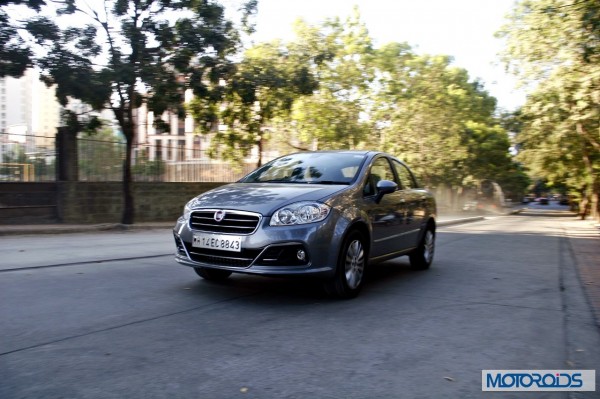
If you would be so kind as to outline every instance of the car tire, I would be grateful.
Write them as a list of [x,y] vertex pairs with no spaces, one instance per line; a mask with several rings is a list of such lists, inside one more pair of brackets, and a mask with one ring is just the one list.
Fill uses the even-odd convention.
[[435,251],[435,230],[432,225],[428,225],[417,248],[409,254],[410,263],[412,268],[419,270],[427,270],[432,264]]
[[335,275],[325,283],[325,290],[332,296],[337,298],[348,299],[356,297],[359,293],[363,285],[367,260],[367,255],[365,247],[365,240],[362,234],[357,231],[351,231],[344,241],[342,248],[338,257]]
[[195,267],[194,270],[198,275],[204,279],[211,281],[223,281],[227,279],[232,273],[231,271],[214,269],[202,267]]

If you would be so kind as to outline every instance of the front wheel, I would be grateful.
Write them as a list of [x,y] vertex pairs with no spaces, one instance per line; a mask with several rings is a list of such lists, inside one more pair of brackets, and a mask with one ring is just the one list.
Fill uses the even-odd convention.
[[231,271],[215,269],[208,268],[202,267],[195,267],[194,270],[199,276],[207,280],[212,281],[223,281],[227,279],[232,273]]
[[362,288],[366,263],[365,241],[361,233],[357,231],[353,231],[347,236],[345,240],[338,258],[337,265],[334,277],[325,283],[325,289],[331,295],[340,298],[348,299],[356,297]]
[[435,249],[435,232],[433,226],[428,225],[418,247],[409,255],[410,261],[411,266],[415,269],[421,270],[425,270],[429,268],[433,260]]

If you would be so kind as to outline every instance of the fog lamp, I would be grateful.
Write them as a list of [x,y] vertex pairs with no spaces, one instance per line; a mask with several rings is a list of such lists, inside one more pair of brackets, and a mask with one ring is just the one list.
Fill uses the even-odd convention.
[[297,252],[297,256],[298,260],[303,261],[307,260],[306,259],[306,254],[304,250],[298,250]]

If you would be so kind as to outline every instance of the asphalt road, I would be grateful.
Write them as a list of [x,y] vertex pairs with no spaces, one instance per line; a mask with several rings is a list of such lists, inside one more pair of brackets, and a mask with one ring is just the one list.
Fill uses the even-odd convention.
[[236,275],[223,285],[200,280],[193,271],[172,261],[172,239],[168,229],[161,230],[5,237],[0,242],[0,398],[375,398],[597,398],[600,393],[485,393],[481,391],[481,369],[591,369],[600,370],[600,335],[582,289],[560,218],[531,213],[439,228],[435,263],[428,272],[412,272],[405,257],[374,267],[362,295],[351,301],[333,300],[324,295],[317,283]]

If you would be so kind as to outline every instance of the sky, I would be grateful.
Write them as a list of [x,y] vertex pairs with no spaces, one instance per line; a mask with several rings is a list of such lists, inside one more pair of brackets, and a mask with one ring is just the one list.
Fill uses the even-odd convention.
[[354,6],[358,6],[361,17],[374,41],[375,48],[390,42],[407,42],[417,54],[448,55],[454,57],[454,65],[466,69],[472,79],[477,78],[483,82],[486,90],[497,99],[499,108],[510,111],[524,104],[525,94],[515,88],[516,79],[504,72],[498,56],[503,47],[502,40],[494,38],[494,34],[505,22],[505,15],[512,10],[515,0],[258,0],[258,12],[255,19],[257,32],[254,37],[254,42],[262,42],[278,38],[290,41],[294,37],[292,26],[296,19],[301,18],[311,24],[320,24],[328,18],[337,17],[344,19],[351,14]]

